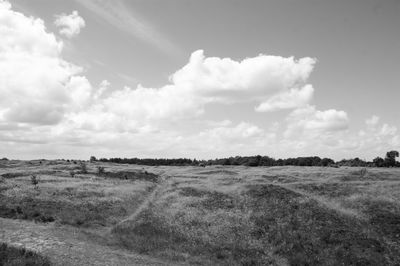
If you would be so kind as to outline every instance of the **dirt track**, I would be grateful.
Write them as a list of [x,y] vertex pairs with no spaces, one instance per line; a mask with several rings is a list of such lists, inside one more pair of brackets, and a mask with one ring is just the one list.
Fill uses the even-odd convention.
[[[0,218],[0,243],[3,242],[13,246],[22,247],[39,253],[48,257],[53,265],[170,265],[169,263],[125,250],[121,248],[99,243],[113,243],[112,239],[111,230],[103,230],[101,234],[105,241],[96,241],[79,229],[71,226],[58,225],[55,223],[40,223],[24,220]],[[125,220],[133,220],[142,211],[147,208],[154,198],[163,187],[165,176],[157,186],[144,200],[133,213],[129,215],[118,224],[123,224]]]
[[53,224],[39,224],[28,221],[0,218],[0,242],[5,242],[11,245],[24,247],[38,252],[49,257],[51,261],[54,265],[169,265],[169,264],[145,256],[119,250],[93,243],[84,240],[82,236],[76,229],[67,227],[58,227]]

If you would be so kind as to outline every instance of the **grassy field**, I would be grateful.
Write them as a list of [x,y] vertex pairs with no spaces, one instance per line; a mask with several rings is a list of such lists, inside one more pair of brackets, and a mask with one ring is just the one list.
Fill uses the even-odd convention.
[[[185,167],[149,167],[103,163],[86,163],[87,170],[77,163],[62,161],[1,161],[0,166],[0,213],[4,226],[0,226],[0,242],[5,242],[9,245],[21,245],[20,237],[15,237],[13,223],[27,223],[18,228],[29,235],[29,230],[38,230],[52,239],[57,236],[59,240],[45,244],[41,242],[23,241],[22,245],[48,257],[53,265],[67,265],[74,252],[85,252],[85,248],[124,254],[125,260],[117,261],[115,265],[129,265],[129,253],[143,256],[138,264],[245,265],[400,265],[400,169],[376,169],[312,167],[261,167],[253,168],[241,166]],[[69,256],[64,259],[50,244],[64,238],[69,238],[69,246],[79,242],[83,247],[75,251],[69,247]],[[36,175],[39,181],[36,186],[32,184],[31,176]],[[57,250],[63,249],[63,245],[58,243]],[[90,259],[86,258],[85,265],[89,265]],[[99,258],[92,258],[98,265]]]

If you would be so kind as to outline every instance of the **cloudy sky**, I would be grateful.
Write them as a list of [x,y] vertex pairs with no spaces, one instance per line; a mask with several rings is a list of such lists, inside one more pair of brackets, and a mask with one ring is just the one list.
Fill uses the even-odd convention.
[[0,156],[25,159],[38,158],[87,158],[91,155],[98,157],[175,157],[210,158],[240,155],[268,155],[274,157],[286,157],[315,155],[337,159],[356,157],[371,159],[393,149],[400,150],[400,51],[400,1],[396,0],[264,0],[241,1],[237,0],[168,0],[81,0],[0,0]]

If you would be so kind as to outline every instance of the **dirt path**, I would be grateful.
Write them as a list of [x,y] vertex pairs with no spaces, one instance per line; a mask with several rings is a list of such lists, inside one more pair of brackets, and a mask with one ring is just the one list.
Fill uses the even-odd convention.
[[38,252],[49,257],[49,258],[54,265],[168,265],[170,264],[146,256],[132,253],[124,250],[120,250],[109,246],[105,246],[87,241],[82,238],[78,228],[60,227],[53,224],[38,224],[28,221],[0,218],[0,242],[4,242],[11,245],[24,247]]
[[127,217],[122,220],[115,225],[114,228],[123,225],[124,223],[134,221],[139,214],[143,211],[147,209],[151,203],[155,200],[158,194],[166,187],[167,181],[166,181],[168,177],[164,176],[160,176],[160,180],[158,185],[157,186],[147,197],[134,212]]
[[[24,247],[30,250],[33,250],[48,257],[54,265],[155,265],[170,265],[169,263],[153,258],[110,246],[99,244],[99,241],[90,241],[80,229],[69,226],[58,226],[53,223],[49,224],[40,224],[30,221],[0,218],[0,242],[4,242],[11,245]],[[137,216],[149,206],[166,186],[168,176],[161,176],[161,180],[157,186],[147,197],[134,212],[124,219],[119,222],[116,226],[122,225],[126,222],[135,220]],[[104,237],[110,236],[111,229],[104,232]]]

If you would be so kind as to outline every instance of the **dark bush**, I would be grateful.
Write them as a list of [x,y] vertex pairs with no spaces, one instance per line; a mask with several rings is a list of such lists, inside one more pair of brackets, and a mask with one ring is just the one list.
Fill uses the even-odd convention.
[[36,187],[38,185],[39,181],[36,175],[32,175],[31,177],[31,181],[32,185],[34,185]]

